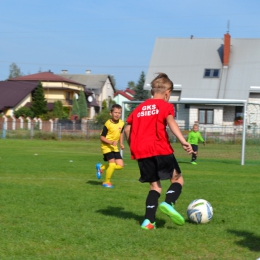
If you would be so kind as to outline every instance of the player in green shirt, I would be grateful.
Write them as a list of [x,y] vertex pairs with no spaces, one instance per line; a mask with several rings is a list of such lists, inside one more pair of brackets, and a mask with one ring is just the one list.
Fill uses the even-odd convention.
[[190,143],[193,149],[194,153],[192,153],[191,163],[195,165],[197,164],[196,161],[198,154],[198,145],[199,141],[203,142],[204,146],[205,144],[205,142],[203,138],[198,130],[199,128],[197,124],[194,124],[193,127],[192,131],[189,133],[187,142]]

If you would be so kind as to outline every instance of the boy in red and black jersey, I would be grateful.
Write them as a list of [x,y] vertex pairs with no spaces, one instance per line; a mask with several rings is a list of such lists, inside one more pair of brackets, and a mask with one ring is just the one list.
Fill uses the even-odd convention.
[[140,172],[140,177],[139,181],[143,183],[147,181],[150,185],[150,189],[146,201],[146,210],[144,220],[141,226],[144,229],[156,229],[155,216],[158,205],[158,202],[162,189],[160,181],[169,179],[171,184],[167,192],[165,201],[159,205],[159,209],[170,217],[173,222],[182,226],[185,222],[184,218],[174,209],[174,205],[181,193],[182,187],[184,183],[180,168],[173,153],[174,152],[170,144],[166,128],[167,124],[173,134],[178,138],[182,146],[189,154],[192,153],[192,147],[184,138],[177,124],[174,119],[174,106],[168,102],[170,98],[170,94],[173,89],[173,84],[166,74],[160,73],[151,83],[153,98],[147,100],[140,104],[130,115],[127,120],[127,124],[125,128],[125,133],[130,147],[132,159],[137,159]]

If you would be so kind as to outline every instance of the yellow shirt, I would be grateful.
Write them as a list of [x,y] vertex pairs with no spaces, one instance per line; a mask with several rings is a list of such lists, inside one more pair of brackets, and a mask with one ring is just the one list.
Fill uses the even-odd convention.
[[[107,120],[100,135],[106,137],[106,139],[110,140],[111,141],[118,141],[120,138],[121,133],[123,132],[124,126],[125,123],[120,119],[119,120],[117,123],[114,122],[109,119],[110,120]],[[106,143],[101,142],[101,149],[103,154],[105,154],[111,152],[119,152],[119,150],[118,146],[114,146]]]

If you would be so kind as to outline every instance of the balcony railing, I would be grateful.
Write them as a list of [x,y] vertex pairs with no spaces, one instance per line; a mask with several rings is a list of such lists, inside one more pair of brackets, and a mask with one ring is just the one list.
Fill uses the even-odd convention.
[[57,101],[61,101],[62,103],[62,105],[67,106],[72,106],[72,104],[73,100],[71,99],[53,99],[47,98],[46,101],[47,99],[47,103],[53,103]]

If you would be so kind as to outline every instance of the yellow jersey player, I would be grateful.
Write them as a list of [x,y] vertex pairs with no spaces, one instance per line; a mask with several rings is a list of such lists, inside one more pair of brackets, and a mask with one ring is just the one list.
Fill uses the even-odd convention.
[[119,104],[114,104],[111,108],[110,112],[111,118],[105,122],[103,129],[100,136],[101,144],[101,148],[103,155],[103,160],[109,162],[105,165],[98,163],[96,165],[96,175],[99,180],[104,169],[106,171],[105,180],[102,184],[103,187],[109,188],[113,188],[111,181],[112,174],[116,170],[120,170],[123,168],[124,164],[119,150],[118,143],[119,142],[120,147],[123,151],[124,147],[123,140],[124,122],[121,120],[122,108]]

